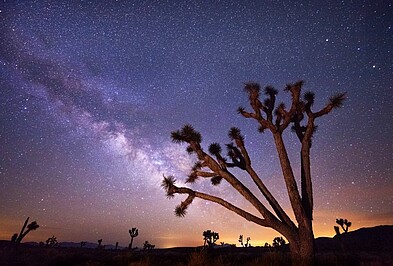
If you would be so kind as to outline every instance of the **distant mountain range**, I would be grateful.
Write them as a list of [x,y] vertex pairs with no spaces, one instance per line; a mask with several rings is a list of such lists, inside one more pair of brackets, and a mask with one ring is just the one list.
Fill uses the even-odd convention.
[[[81,247],[81,243],[79,242],[59,242],[58,245],[59,247],[66,248],[79,248]],[[98,245],[97,243],[87,242],[86,243],[83,247],[84,248],[90,249],[94,249],[98,247]],[[104,242],[103,246],[105,246],[105,249],[115,249],[116,247],[115,245],[111,244],[105,244]],[[25,242],[22,244],[34,246],[39,246],[39,243],[35,242]],[[118,246],[117,249],[123,249],[126,247]]]

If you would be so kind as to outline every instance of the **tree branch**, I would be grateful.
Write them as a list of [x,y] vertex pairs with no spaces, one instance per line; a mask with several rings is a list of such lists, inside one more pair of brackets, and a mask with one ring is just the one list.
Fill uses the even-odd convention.
[[190,189],[185,187],[178,187],[174,186],[173,189],[173,193],[180,194],[186,194],[202,199],[217,203],[218,204],[236,213],[244,218],[249,221],[251,221],[259,225],[267,227],[271,227],[274,226],[265,219],[262,219],[250,213],[245,211],[234,205],[218,197],[217,197]]
[[304,214],[305,214],[298,188],[290,162],[282,137],[281,133],[277,133],[273,134],[275,143],[281,166],[282,171],[287,189],[288,194],[293,211],[296,219],[298,223],[304,223]]
[[293,116],[299,107],[299,103],[301,88],[303,84],[303,81],[299,81],[294,84],[288,84],[286,90],[290,91],[292,98],[292,102],[290,110],[286,112],[282,123],[280,126],[279,131],[282,132],[287,128],[291,121]]
[[238,138],[240,139],[235,139],[235,143],[240,150],[244,158],[245,164],[245,169],[252,179],[262,194],[266,199],[280,220],[285,223],[290,227],[295,228],[295,225],[282,208],[275,198],[264,184],[258,175],[254,170],[251,165],[251,161],[247,150],[245,146],[242,138]]

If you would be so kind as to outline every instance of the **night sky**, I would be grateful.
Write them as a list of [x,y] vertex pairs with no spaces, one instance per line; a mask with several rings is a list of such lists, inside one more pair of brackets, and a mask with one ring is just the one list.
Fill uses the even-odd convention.
[[[133,242],[139,248],[146,239],[157,247],[194,246],[203,244],[202,231],[209,229],[220,233],[220,242],[236,243],[240,234],[251,237],[251,245],[261,245],[272,240],[278,233],[251,223],[220,206],[196,199],[183,219],[175,217],[173,210],[186,196],[180,195],[169,201],[160,185],[163,175],[173,175],[180,181],[184,181],[196,158],[186,153],[185,146],[171,143],[170,132],[190,122],[202,135],[205,149],[211,142],[228,143],[227,131],[233,126],[241,128],[255,168],[277,199],[290,211],[284,183],[270,132],[258,133],[256,122],[242,117],[235,112],[239,106],[248,107],[248,98],[243,89],[244,83],[251,81],[273,86],[279,90],[278,99],[289,104],[289,94],[283,91],[285,84],[305,79],[304,89],[316,92],[315,110],[323,107],[333,93],[346,92],[348,97],[343,107],[317,121],[319,128],[314,137],[312,151],[312,166],[315,200],[314,230],[316,236],[332,236],[336,218],[346,218],[354,224],[350,229],[393,223],[393,126],[393,6],[387,1],[314,1],[310,4],[303,4],[299,1],[71,1],[3,1],[0,6],[0,239],[8,239],[19,230],[28,215],[41,226],[23,241],[44,241],[53,235],[60,241],[96,241],[102,237],[104,244],[129,245],[129,228],[139,227],[139,235]],[[198,180],[191,188],[220,196],[255,213],[226,183],[214,188],[208,181]],[[295,171],[299,173],[299,144],[295,135],[288,130],[284,136]],[[235,171],[241,181],[257,191],[243,172]]]

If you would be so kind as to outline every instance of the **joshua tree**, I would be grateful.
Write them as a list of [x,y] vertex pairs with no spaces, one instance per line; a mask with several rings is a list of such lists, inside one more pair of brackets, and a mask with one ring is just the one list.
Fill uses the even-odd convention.
[[129,230],[130,238],[131,236],[131,241],[129,245],[129,248],[131,251],[133,242],[134,237],[137,237],[138,235],[138,229],[136,228],[131,228],[133,229]]
[[[342,229],[344,233],[347,233],[349,229],[349,227],[353,224],[350,222],[346,219],[339,218],[341,219],[336,219],[336,223],[341,226]],[[334,227],[336,234],[336,235],[340,235],[340,230],[338,226],[334,226]]]
[[155,247],[156,246],[151,244],[147,241],[145,241],[144,244],[144,250],[149,249],[147,250],[151,249],[154,249]]
[[252,245],[250,243],[249,245],[250,237],[247,237],[246,239],[246,243],[243,242],[244,238],[243,240],[243,235],[240,235],[239,238],[239,240],[238,240],[243,247],[248,247]]
[[219,234],[210,230],[208,230],[203,232],[204,244],[204,246],[208,245],[208,247],[212,247],[216,244],[215,243],[219,238]]
[[[290,201],[295,220],[292,220],[266,186],[260,176],[254,170],[243,136],[237,127],[231,128],[228,135],[232,142],[226,145],[228,152],[228,159],[223,156],[221,146],[217,143],[211,144],[208,149],[209,154],[201,147],[202,135],[190,125],[186,125],[181,129],[171,133],[172,142],[188,144],[187,151],[196,155],[198,160],[193,168],[186,182],[190,183],[194,182],[200,177],[210,180],[213,185],[218,185],[223,180],[228,183],[239,193],[256,209],[257,215],[253,214],[238,207],[222,198],[185,187],[180,187],[175,184],[176,179],[172,176],[164,176],[162,184],[169,198],[173,198],[175,194],[185,194],[189,196],[174,209],[177,216],[182,217],[186,214],[187,207],[191,204],[194,198],[198,198],[217,203],[250,221],[264,227],[269,227],[280,233],[289,241],[293,265],[312,265],[314,260],[314,237],[312,225],[313,213],[313,195],[310,158],[311,143],[316,127],[316,120],[329,113],[334,109],[341,106],[345,98],[345,93],[336,94],[330,98],[328,103],[321,109],[317,111],[312,110],[314,102],[314,93],[308,91],[302,95],[303,81],[292,84],[288,84],[285,89],[291,96],[291,103],[288,109],[283,103],[276,105],[277,90],[268,85],[264,90],[266,97],[265,101],[260,101],[260,85],[255,83],[249,83],[245,85],[245,90],[248,94],[252,111],[248,112],[240,106],[238,113],[244,117],[255,120],[259,125],[259,132],[270,131],[272,134],[288,196]],[[292,127],[301,145],[300,152],[300,188],[299,188],[287,151],[283,136],[284,131]],[[253,194],[248,187],[231,172],[229,168],[239,168],[247,173],[269,205],[271,209],[259,199],[259,195]]]
[[13,234],[13,235],[11,239],[11,242],[16,242],[17,238],[18,238],[18,234],[17,233]]
[[49,247],[54,247],[59,244],[58,243],[58,242],[56,237],[54,236],[51,237],[46,240],[46,246]]
[[99,239],[98,242],[97,250],[98,249],[102,248],[102,239]]
[[279,248],[285,245],[286,243],[285,239],[282,237],[275,237],[273,240],[272,246],[276,248]]
[[[36,221],[34,221],[29,224],[28,225],[29,218],[29,216],[25,221],[25,222],[19,234],[19,235],[16,233],[12,236],[11,241],[13,242],[20,243],[25,236],[31,231],[35,230],[40,227],[39,226]],[[27,229],[25,232],[26,227],[27,225]]]
[[252,239],[249,237],[247,237],[245,247],[251,247],[251,243],[248,242]]
[[243,239],[243,235],[240,235],[239,238],[238,242],[240,242],[241,246],[244,246]]

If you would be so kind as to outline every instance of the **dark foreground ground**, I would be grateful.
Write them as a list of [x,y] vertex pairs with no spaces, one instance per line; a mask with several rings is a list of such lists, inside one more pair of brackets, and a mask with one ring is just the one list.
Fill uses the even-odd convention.
[[[179,266],[183,265],[194,266],[215,265],[220,266],[255,265],[290,265],[290,259],[287,246],[280,249],[257,247],[248,248],[232,247],[218,248],[207,250],[199,248],[177,248],[134,251],[124,250],[103,250],[69,247],[60,247],[54,248],[34,246],[26,244],[15,245],[7,241],[0,241],[0,266],[21,266],[25,265],[38,266],[60,265],[101,266],[107,265],[130,266]],[[365,228],[337,237],[316,239],[316,265],[358,266],[393,266],[393,226],[383,226],[372,228]]]
[[[203,250],[196,248],[184,248],[158,249],[142,251],[114,250],[103,250],[72,248],[52,248],[25,246],[14,247],[3,245],[0,250],[0,265],[5,266],[40,265],[44,266],[48,265],[62,265],[101,266],[108,265],[129,266],[133,265],[144,266],[156,265],[169,266],[174,266],[187,265],[192,266],[215,265],[219,266],[224,265],[290,265],[289,253],[286,251],[280,251],[272,249],[258,248],[237,248],[233,247],[227,248],[208,250]],[[317,252],[316,257],[316,265],[368,265],[372,266],[393,265],[393,254],[386,252]]]

